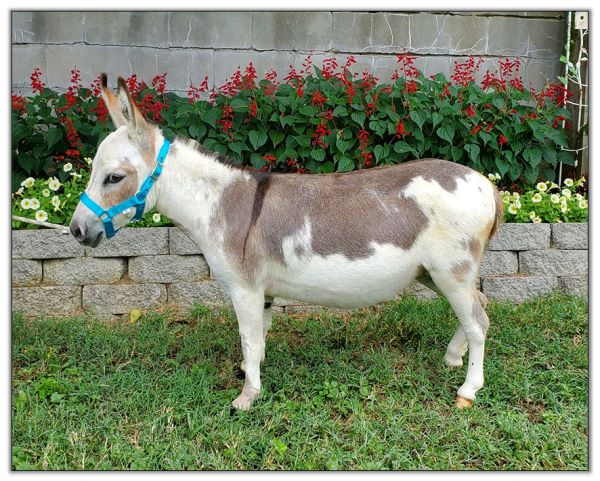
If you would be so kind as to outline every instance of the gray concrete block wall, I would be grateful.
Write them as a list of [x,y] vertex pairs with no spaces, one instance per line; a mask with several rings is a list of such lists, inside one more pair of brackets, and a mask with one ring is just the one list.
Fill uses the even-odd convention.
[[[64,316],[81,314],[87,311],[101,318],[110,318],[126,314],[132,309],[157,309],[165,307],[188,310],[197,302],[212,307],[231,306],[230,300],[218,281],[211,277],[210,269],[198,247],[178,228],[126,228],[109,242],[104,243],[96,249],[78,249],[71,236],[52,230],[12,231],[12,309],[29,316],[49,314]],[[586,297],[588,290],[588,224],[502,224],[483,256],[478,287],[491,299],[520,302],[548,294],[556,290]],[[273,302],[277,312],[291,313],[315,311],[318,307],[288,299],[277,299]],[[409,291],[418,297],[426,299],[436,297],[434,292],[416,282]]]
[[334,56],[343,61],[347,55],[355,55],[358,61],[354,71],[370,70],[383,81],[388,81],[395,68],[396,55],[406,51],[417,56],[416,66],[429,75],[441,72],[448,75],[454,62],[471,55],[484,59],[481,77],[487,68],[494,70],[500,57],[520,57],[526,84],[539,89],[547,80],[553,81],[560,72],[559,58],[564,47],[564,12],[537,11],[529,12],[432,12],[262,11],[223,12],[209,11],[183,12],[108,12],[12,11],[11,16],[12,62],[12,86],[14,91],[29,93],[29,76],[35,67],[41,68],[48,86],[64,90],[69,85],[70,69],[79,67],[84,84],[90,84],[103,70],[109,74],[109,83],[115,86],[117,75],[126,76],[135,73],[148,82],[154,74],[168,72],[168,89],[185,94],[191,81],[197,86],[207,74],[210,87],[222,85],[239,65],[242,69],[252,60],[260,76],[274,67],[284,78],[291,64],[298,70],[308,54],[313,54],[318,66],[322,59]]

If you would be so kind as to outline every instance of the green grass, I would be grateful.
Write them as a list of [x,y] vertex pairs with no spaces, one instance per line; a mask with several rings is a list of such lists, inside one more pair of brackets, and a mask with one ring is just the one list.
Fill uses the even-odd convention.
[[62,470],[282,469],[291,470],[336,469],[450,470],[459,469],[527,470],[588,470],[588,363],[587,304],[578,298],[557,296],[522,305],[492,304],[488,309],[491,325],[486,346],[485,383],[472,410],[457,410],[453,406],[454,393],[464,380],[465,368],[446,368],[442,358],[457,321],[446,301],[420,301],[410,298],[375,309],[367,309],[338,317],[325,312],[303,317],[276,316],[267,344],[267,360],[263,368],[263,394],[249,412],[231,412],[230,404],[243,384],[235,375],[241,356],[236,323],[230,311],[214,312],[200,306],[188,315],[146,314],[136,323],[101,323],[87,318],[63,320],[13,318],[12,468]]

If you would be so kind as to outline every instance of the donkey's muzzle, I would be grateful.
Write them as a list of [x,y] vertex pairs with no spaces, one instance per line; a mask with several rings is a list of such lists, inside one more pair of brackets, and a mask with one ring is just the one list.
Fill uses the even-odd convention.
[[100,242],[102,240],[103,232],[101,231],[92,232],[90,229],[88,229],[83,225],[73,220],[70,225],[70,231],[77,241],[83,245],[88,246],[93,248],[97,246]]

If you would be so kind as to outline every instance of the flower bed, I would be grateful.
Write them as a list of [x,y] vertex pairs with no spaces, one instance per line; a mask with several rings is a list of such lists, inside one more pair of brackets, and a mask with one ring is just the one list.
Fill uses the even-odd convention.
[[[427,78],[413,66],[415,57],[400,54],[392,84],[380,83],[370,72],[352,73],[353,57],[340,64],[333,58],[325,60],[320,68],[313,66],[310,55],[299,72],[292,68],[281,82],[273,71],[258,79],[252,63],[242,72],[239,68],[225,84],[209,93],[207,79],[199,86],[190,85],[187,99],[166,91],[167,73],[153,77],[149,85],[132,75],[127,80],[128,88],[143,114],[161,127],[170,140],[177,135],[194,138],[208,148],[233,158],[238,164],[247,164],[264,171],[328,173],[403,162],[415,158],[440,157],[464,164],[484,173],[494,172],[497,185],[513,193],[505,220],[521,222],[538,219],[549,222],[586,220],[587,211],[579,201],[585,199],[584,185],[579,185],[577,204],[566,198],[569,215],[561,210],[565,203],[559,194],[558,210],[528,208],[515,215],[514,211],[525,199],[513,199],[539,181],[555,182],[558,163],[573,165],[573,156],[566,150],[569,113],[563,106],[569,94],[559,84],[548,84],[542,91],[526,90],[519,75],[519,60],[501,59],[499,72],[486,72],[481,83],[474,82],[480,63],[472,57],[455,65],[450,81],[440,74]],[[63,95],[45,87],[39,68],[31,75],[32,97],[13,96],[12,113],[14,214],[66,224],[86,183],[95,149],[110,130],[106,107],[101,99],[99,78],[88,89],[82,86],[79,72],[73,69],[70,88]],[[169,221],[150,213],[140,225],[166,225]],[[22,223],[14,222],[13,228],[24,228]]]

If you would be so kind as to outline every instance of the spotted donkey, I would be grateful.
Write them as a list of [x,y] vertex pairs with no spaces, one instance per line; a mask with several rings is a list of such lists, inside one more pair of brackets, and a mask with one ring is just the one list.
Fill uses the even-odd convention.
[[448,366],[460,366],[468,346],[469,353],[466,380],[457,393],[456,406],[468,407],[483,384],[484,343],[489,323],[485,310],[486,298],[475,286],[484,247],[502,219],[502,205],[497,190],[484,176],[462,165],[435,159],[416,160],[399,165],[340,174],[310,175],[264,173],[228,165],[227,159],[187,140],[179,139],[169,146],[158,127],[147,123],[129,96],[125,82],[119,77],[117,96],[109,90],[103,74],[103,97],[116,128],[99,146],[87,189],[73,216],[70,229],[78,241],[93,248],[139,214],[153,208],[167,216],[200,247],[210,267],[231,298],[237,316],[243,354],[245,381],[241,394],[233,401],[233,406],[246,411],[261,392],[260,365],[265,356],[265,339],[271,323],[273,298],[277,296],[327,306],[350,307],[366,306],[392,299],[415,279],[447,297],[460,322],[443,358]]

